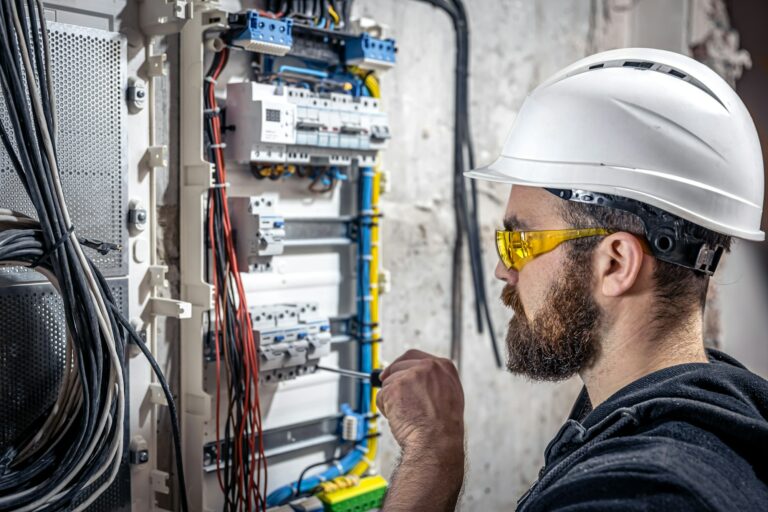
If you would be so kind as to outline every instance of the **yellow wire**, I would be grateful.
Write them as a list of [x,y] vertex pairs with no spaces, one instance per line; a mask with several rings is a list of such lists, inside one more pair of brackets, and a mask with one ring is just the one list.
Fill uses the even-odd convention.
[[340,20],[340,18],[338,14],[330,4],[328,6],[328,12],[333,19],[334,23],[338,24]]
[[[379,322],[379,258],[380,254],[379,247],[379,201],[381,178],[381,169],[378,162],[374,169],[373,187],[372,194],[373,225],[371,231],[371,268],[369,273],[371,302],[371,322],[378,326]],[[372,437],[368,439],[367,451],[364,460],[360,461],[349,473],[353,475],[361,476],[367,472],[370,466],[369,461],[373,462],[376,457],[378,445],[378,437]],[[349,71],[362,78],[372,97],[380,99],[380,89],[379,82],[374,74],[353,66]],[[372,343],[372,368],[377,369],[381,368],[379,343]],[[378,413],[376,402],[378,389],[372,387],[370,412],[374,415]],[[380,325],[372,331],[372,339],[381,339],[381,330]],[[376,434],[378,430],[376,422],[371,421],[368,434]]]
[[378,79],[372,74],[368,74],[365,79],[365,83],[374,98],[380,98],[380,91]]
[[[369,273],[370,277],[371,313],[371,322],[376,326],[372,333],[372,339],[381,339],[381,329],[379,325],[379,224],[379,197],[381,178],[381,169],[377,163],[374,172],[372,196],[373,224],[371,231],[371,268]],[[370,466],[369,461],[374,461],[377,453],[378,443],[377,437],[371,437],[368,441],[366,457],[351,470],[350,474],[361,476],[366,473]],[[372,343],[372,369],[381,368],[379,343]],[[370,412],[374,415],[378,413],[376,403],[377,389],[372,387]],[[376,422],[371,421],[368,435],[378,433]]]
[[367,71],[363,70],[356,66],[351,66],[349,69],[352,73],[361,78],[363,77],[364,83],[370,92],[372,97],[377,98],[381,98],[380,87],[379,82],[377,78],[374,74]]

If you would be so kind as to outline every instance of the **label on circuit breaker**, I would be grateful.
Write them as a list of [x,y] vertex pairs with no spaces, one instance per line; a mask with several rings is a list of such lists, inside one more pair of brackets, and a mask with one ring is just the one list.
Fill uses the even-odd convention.
[[263,328],[259,329],[262,344],[266,345],[274,343],[289,342],[303,340],[312,337],[321,339],[330,338],[330,323],[326,320],[307,323],[303,323],[289,328]]

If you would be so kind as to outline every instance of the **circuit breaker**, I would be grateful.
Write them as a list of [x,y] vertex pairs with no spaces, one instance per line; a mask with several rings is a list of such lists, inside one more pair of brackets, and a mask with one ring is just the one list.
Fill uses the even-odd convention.
[[388,121],[377,99],[368,97],[352,97],[347,94],[332,93],[322,94],[295,87],[244,82],[227,85],[228,121],[236,128],[228,140],[228,156],[240,164],[249,162],[351,166],[354,162],[360,165],[374,165],[377,151],[384,149],[390,136]]
[[[392,135],[377,75],[396,64],[396,41],[360,29],[350,18],[344,2],[334,2],[318,19],[228,6],[229,11],[202,2],[181,31],[181,69],[203,72],[185,77],[180,106],[182,150],[181,289],[197,313],[182,322],[182,340],[203,339],[197,351],[193,342],[182,353],[182,385],[185,458],[191,501],[200,510],[238,509],[253,510],[342,510],[355,505],[360,512],[378,507],[387,485],[383,478],[367,476],[375,471],[378,429],[374,392],[369,383],[351,380],[321,369],[332,365],[369,372],[380,366],[379,345],[383,339],[379,319],[380,292],[388,287],[381,261],[379,194],[385,188],[380,157]],[[337,464],[321,464],[335,454]],[[325,481],[345,491],[331,492]],[[288,1],[286,13],[300,8]]]

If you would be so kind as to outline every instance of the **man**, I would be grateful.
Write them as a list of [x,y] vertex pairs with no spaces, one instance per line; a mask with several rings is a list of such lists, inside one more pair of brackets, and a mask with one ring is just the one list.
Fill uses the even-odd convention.
[[[762,241],[763,166],[755,126],[737,95],[710,69],[684,56],[657,50],[625,49],[595,55],[566,68],[536,89],[524,103],[501,157],[490,167],[467,173],[471,177],[513,184],[502,231],[496,232],[500,261],[495,276],[505,283],[502,299],[514,312],[507,335],[508,370],[540,380],[562,380],[578,373],[585,386],[564,426],[548,446],[539,479],[518,502],[518,511],[636,510],[768,510],[768,384],[723,353],[703,349],[702,312],[709,278],[734,237]],[[384,507],[384,512],[454,510],[461,490],[464,471],[463,393],[456,371],[450,361],[411,350],[386,368],[377,402],[403,452]]]

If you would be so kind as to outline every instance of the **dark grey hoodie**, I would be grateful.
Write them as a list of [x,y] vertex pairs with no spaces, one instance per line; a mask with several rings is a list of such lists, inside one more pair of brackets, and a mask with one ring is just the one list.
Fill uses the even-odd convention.
[[545,462],[537,481],[518,503],[518,511],[599,511],[604,510],[641,511],[768,511],[768,382],[745,369],[741,364],[723,353],[712,350],[709,354],[711,364],[695,363],[670,367],[646,376],[623,388],[593,410],[585,389],[581,392],[567,421],[546,449]]

